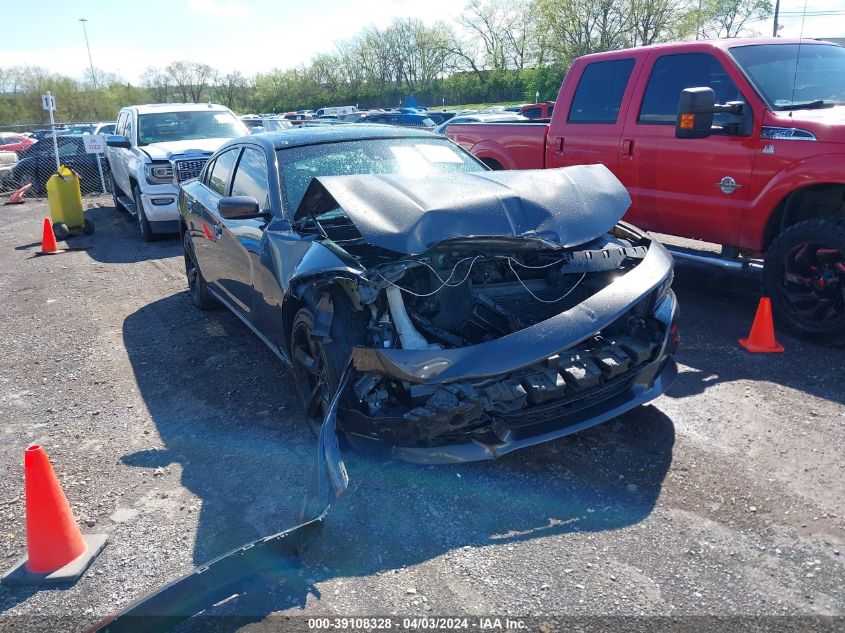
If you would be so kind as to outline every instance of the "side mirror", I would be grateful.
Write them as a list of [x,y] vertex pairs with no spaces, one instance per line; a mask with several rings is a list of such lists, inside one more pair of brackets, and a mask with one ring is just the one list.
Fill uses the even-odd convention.
[[124,148],[129,149],[131,146],[130,141],[126,139],[123,135],[112,134],[106,136],[106,142],[107,146],[112,147]]
[[675,133],[676,139],[707,138],[712,133],[713,116],[716,111],[715,94],[711,88],[706,87],[687,88],[681,92],[676,119]]
[[262,212],[256,199],[250,196],[231,196],[221,198],[218,203],[218,212],[223,219],[234,220],[256,219],[257,218],[269,219],[272,215],[268,212]]

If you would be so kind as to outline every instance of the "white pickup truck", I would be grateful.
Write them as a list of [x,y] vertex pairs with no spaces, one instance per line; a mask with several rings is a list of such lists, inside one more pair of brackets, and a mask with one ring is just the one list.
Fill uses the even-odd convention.
[[114,135],[107,136],[108,154],[115,208],[126,210],[137,218],[141,236],[144,241],[151,241],[157,233],[178,233],[178,188],[180,183],[197,176],[210,156],[228,139],[248,135],[247,127],[225,106],[210,104],[158,104],[130,106],[120,109]]

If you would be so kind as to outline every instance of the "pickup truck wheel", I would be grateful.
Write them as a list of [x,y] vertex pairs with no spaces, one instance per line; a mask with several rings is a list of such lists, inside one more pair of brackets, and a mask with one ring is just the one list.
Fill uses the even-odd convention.
[[845,345],[845,220],[830,218],[816,218],[801,222],[788,228],[776,238],[766,254],[763,281],[764,292],[771,297],[776,318],[799,337],[813,342],[830,345]]
[[133,197],[135,202],[136,212],[136,218],[138,222],[141,238],[144,242],[149,242],[154,240],[155,236],[152,230],[150,223],[147,218],[144,211],[143,204],[139,187],[136,185],[133,189]]
[[205,311],[217,308],[220,304],[208,290],[206,281],[203,276],[199,267],[191,238],[186,230],[183,239],[185,271],[192,303],[201,310]]

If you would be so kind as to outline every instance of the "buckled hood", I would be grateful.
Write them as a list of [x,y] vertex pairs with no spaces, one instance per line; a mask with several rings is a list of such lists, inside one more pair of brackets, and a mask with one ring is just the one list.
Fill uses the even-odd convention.
[[418,255],[445,240],[470,237],[514,237],[539,238],[568,248],[591,241],[606,232],[621,219],[631,202],[629,195],[617,178],[604,165],[588,165],[544,170],[501,171],[441,174],[412,177],[405,175],[363,175],[314,177],[293,218],[299,220],[340,208],[357,228],[364,241],[374,246],[409,255]]

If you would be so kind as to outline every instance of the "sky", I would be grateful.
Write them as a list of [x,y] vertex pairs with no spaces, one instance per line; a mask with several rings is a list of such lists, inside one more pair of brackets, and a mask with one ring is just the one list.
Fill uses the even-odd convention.
[[[15,9],[3,12],[7,28],[0,43],[0,66],[33,64],[80,79],[89,65],[80,18],[86,18],[93,65],[136,83],[147,66],[164,66],[176,60],[205,62],[223,73],[238,69],[245,75],[302,64],[318,53],[332,51],[334,42],[351,38],[370,24],[382,28],[397,18],[419,18],[429,24],[442,20],[452,24],[466,2],[460,0],[208,0],[79,0],[75,2],[0,0]],[[803,37],[845,37],[845,2],[841,0],[781,0],[782,37],[798,37],[802,31],[801,14],[806,4],[808,14],[819,10],[838,11],[838,15],[807,16],[803,24]],[[759,33],[770,36],[773,22],[769,20],[751,25]]]

